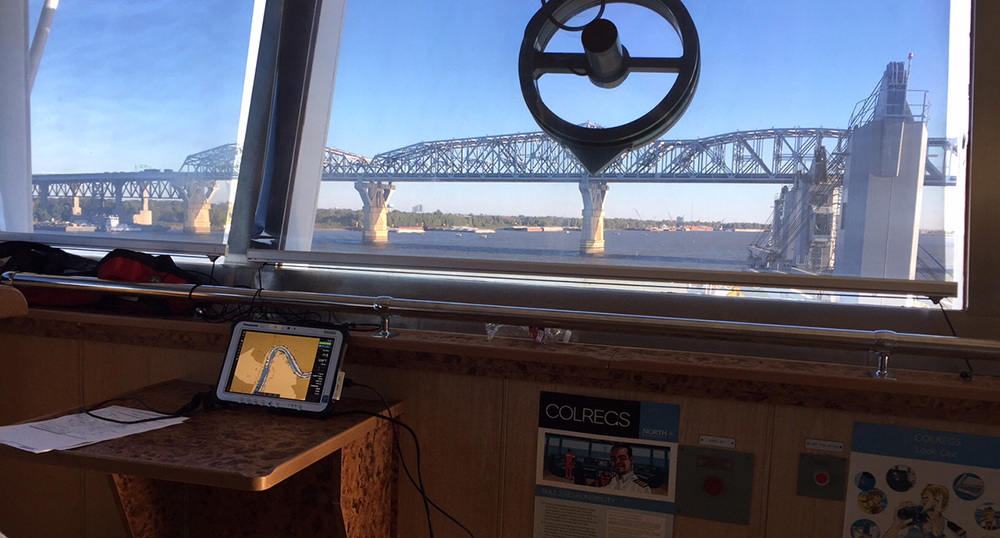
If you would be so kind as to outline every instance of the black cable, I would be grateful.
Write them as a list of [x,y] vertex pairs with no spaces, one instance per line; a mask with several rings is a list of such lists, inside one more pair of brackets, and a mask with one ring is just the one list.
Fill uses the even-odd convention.
[[[967,371],[960,372],[959,374],[962,379],[966,381],[971,381],[971,380],[975,374],[974,370],[968,358],[963,359],[967,367]],[[958,337],[957,333],[943,304],[939,300],[938,305],[951,332],[953,337]]]
[[[89,416],[100,420],[114,423],[127,425],[144,423],[167,419],[185,417],[198,408],[202,403],[207,393],[196,393],[189,402],[174,412],[165,412],[154,409],[144,401],[140,399],[132,397],[123,397],[113,398],[106,400],[82,410],[83,413]],[[132,402],[138,404],[147,410],[164,416],[129,421],[125,421],[101,416],[94,413],[96,411],[113,402]]]
[[[328,416],[366,415],[384,420],[392,424],[392,434],[394,446],[406,475],[410,482],[420,494],[424,504],[427,521],[429,537],[434,538],[430,508],[432,506],[473,538],[474,534],[468,528],[430,499],[426,492],[422,474],[421,451],[417,434],[411,427],[394,417],[390,405],[385,397],[374,387],[345,379],[344,386],[349,388],[355,386],[367,389],[375,393],[386,407],[387,416],[378,413],[362,410],[343,411],[332,413]],[[132,397],[121,397],[109,399],[82,410],[84,414],[103,421],[126,425],[138,424],[173,418],[184,418],[204,404],[208,408],[212,407],[212,391],[196,393],[189,402],[173,413],[168,413],[154,409],[143,400]],[[134,402],[149,411],[163,416],[127,421],[100,416],[94,412],[113,402]],[[404,428],[413,439],[416,457],[417,479],[414,479],[407,465],[399,443],[396,426]]]
[[[418,477],[420,477],[421,458],[418,439],[415,432],[407,425],[397,419],[388,417],[379,413],[360,410],[336,412],[329,414],[328,417],[356,415],[364,415],[382,419],[387,421],[394,425],[402,426],[407,431],[413,439],[416,449],[416,455],[418,471]],[[429,501],[426,496],[426,494],[422,489],[418,489],[424,499],[425,509],[427,514],[428,534],[430,538],[434,537],[428,505]]]
[[193,296],[193,294],[197,287],[201,286],[201,284],[196,284],[192,286],[192,287],[189,291],[188,296],[188,300],[190,303],[194,303]]
[[[417,473],[419,485],[413,478],[406,463],[398,441],[398,437],[394,424],[392,434],[394,446],[399,458],[404,471],[411,483],[418,491],[421,495],[423,502],[428,525],[428,532],[430,537],[433,537],[432,521],[430,510],[430,504],[433,504],[426,493],[421,470],[419,455],[419,448],[417,448],[418,460],[417,469]],[[345,386],[349,387],[353,386],[357,386],[369,389],[377,395],[382,401],[385,406],[390,419],[394,419],[390,405],[383,395],[373,387],[366,385],[356,383],[351,380],[345,379]],[[443,511],[435,504],[434,507],[443,513],[447,514]]]
[[263,290],[259,286],[252,297],[249,307],[249,311],[248,315],[249,319],[253,320],[255,319],[254,314],[255,309],[254,304],[255,302],[261,294]]
[[[557,21],[554,17],[550,9],[548,9],[548,0],[541,0],[542,9],[546,12],[546,15],[550,21],[559,28],[566,31],[576,32],[577,31],[581,31],[588,25],[572,26],[567,26]],[[591,22],[599,20],[604,14],[606,6],[606,0],[601,0],[600,8],[596,16]]]
[[[407,466],[401,450],[395,428],[393,428],[393,438],[395,449],[399,456],[401,464],[407,477],[416,490],[420,493],[424,500],[425,504],[429,504],[439,512],[450,520],[468,534],[469,536],[474,538],[472,531],[443,509],[428,497],[423,487],[420,464],[419,449],[416,436],[411,430],[416,448],[417,456],[417,471],[420,484],[415,481]],[[349,379],[345,379],[344,384],[345,388],[356,387],[364,388],[371,391],[377,395],[384,405],[390,419],[395,420],[392,414],[391,407],[387,400],[378,390],[371,386],[364,384],[355,382]]]

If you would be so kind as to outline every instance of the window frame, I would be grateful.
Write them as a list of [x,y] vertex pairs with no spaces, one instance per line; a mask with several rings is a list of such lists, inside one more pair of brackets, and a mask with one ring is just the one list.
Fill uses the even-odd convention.
[[[481,260],[458,260],[382,254],[320,253],[294,249],[269,249],[247,248],[246,260],[259,263],[296,264],[303,266],[351,268],[361,270],[372,279],[414,271],[433,271],[442,275],[453,275],[459,279],[474,275],[490,278],[503,278],[506,273],[515,278],[545,278],[562,275],[575,281],[591,279],[632,282],[649,282],[659,286],[665,283],[697,283],[711,285],[730,285],[784,289],[799,289],[883,293],[898,296],[914,295],[928,297],[936,301],[943,297],[960,297],[966,301],[964,310],[969,311],[969,306],[982,309],[985,301],[970,301],[970,286],[982,285],[982,279],[977,278],[975,285],[968,282],[973,275],[968,264],[971,250],[967,247],[973,236],[969,226],[966,236],[964,278],[955,282],[939,282],[845,277],[726,272],[708,272],[689,270],[614,267],[536,262],[504,262],[499,270],[495,261]],[[971,144],[967,165],[970,172],[966,190],[968,199],[987,199],[980,191],[990,192],[991,186],[971,181],[972,149]],[[324,0],[324,11],[328,3],[337,6],[340,20],[333,20],[330,29],[320,24],[319,34],[321,39],[324,31],[336,32],[338,45],[343,23],[343,0]],[[973,43],[973,66],[979,53],[996,41],[985,32],[975,32],[975,25],[972,32],[980,42]],[[315,216],[315,204],[296,204],[295,218],[301,221],[303,215]],[[319,185],[318,175],[298,173],[291,185],[298,185],[303,182]],[[896,312],[899,307],[864,307]],[[973,1],[973,12],[984,7]],[[314,98],[314,88],[310,88],[309,100]],[[996,293],[1000,293],[1000,286],[992,286]],[[339,57],[339,51],[327,55]],[[821,311],[825,305],[817,304]]]

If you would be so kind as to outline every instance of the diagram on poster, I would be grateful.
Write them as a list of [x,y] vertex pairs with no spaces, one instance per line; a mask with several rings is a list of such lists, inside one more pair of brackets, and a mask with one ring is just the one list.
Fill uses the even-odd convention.
[[1000,537],[1000,457],[1000,438],[855,422],[854,429],[843,537],[848,538],[981,538]]
[[679,407],[675,405],[588,397],[543,391],[540,398],[534,525],[534,538],[668,538],[672,536],[679,415]]

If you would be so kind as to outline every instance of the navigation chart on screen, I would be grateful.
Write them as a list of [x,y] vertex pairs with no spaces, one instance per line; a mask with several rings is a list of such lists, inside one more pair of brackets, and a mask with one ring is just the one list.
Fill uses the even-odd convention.
[[245,333],[230,390],[247,394],[271,395],[290,399],[305,400],[319,342],[318,338],[251,332]]

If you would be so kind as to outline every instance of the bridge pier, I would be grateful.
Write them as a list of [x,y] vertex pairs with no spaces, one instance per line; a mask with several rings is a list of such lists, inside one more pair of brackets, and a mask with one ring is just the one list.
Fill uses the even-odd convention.
[[392,183],[365,181],[356,181],[355,188],[361,196],[363,204],[363,244],[384,244],[388,242],[388,226],[387,222],[388,206],[388,201],[395,187]]
[[187,205],[185,214],[184,233],[189,234],[207,234],[211,232],[210,211],[210,198],[218,189],[218,184],[214,181],[208,182],[192,182],[188,189]]
[[39,185],[39,204],[40,208],[45,209],[49,209],[49,193],[50,189],[49,185],[45,184],[43,185]]
[[80,205],[80,199],[81,185],[78,183],[72,185],[73,199],[72,215],[77,217],[82,216],[82,209]]
[[114,183],[114,215],[121,217],[124,211],[123,204],[123,197],[124,185],[119,182]]
[[585,178],[580,181],[579,186],[584,203],[582,233],[580,247],[581,255],[603,255],[605,246],[604,233],[604,204],[609,186],[606,182],[591,182],[589,178]]
[[142,208],[138,213],[133,215],[132,218],[133,223],[137,225],[152,225],[152,213],[149,207],[149,184],[144,184],[142,190]]

